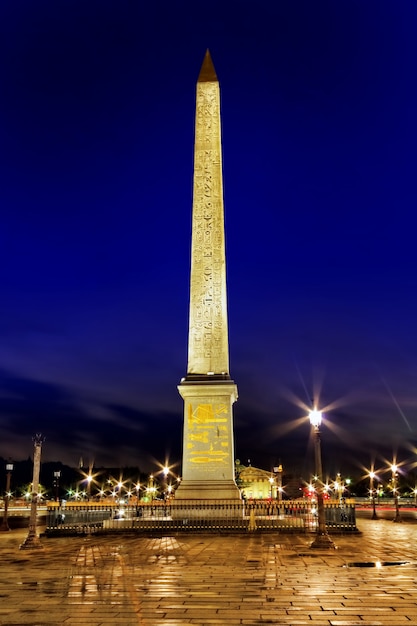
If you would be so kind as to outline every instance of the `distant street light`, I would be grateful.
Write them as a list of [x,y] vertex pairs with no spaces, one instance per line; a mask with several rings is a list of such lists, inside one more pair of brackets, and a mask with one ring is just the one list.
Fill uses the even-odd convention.
[[339,503],[342,501],[343,497],[344,485],[340,473],[337,473],[336,479],[334,482],[334,488],[335,492],[337,492],[338,496],[337,496]]
[[165,464],[162,471],[164,479],[163,478],[164,483],[163,484],[164,493],[164,497],[165,499],[168,495],[168,478],[170,471],[169,467],[166,465]]
[[277,468],[274,468],[274,472],[275,470],[277,474],[277,495],[278,503],[280,503],[282,499],[282,493],[283,489],[282,484],[282,478],[283,468],[282,464],[279,464]]
[[87,499],[90,500],[91,494],[91,485],[93,478],[93,477],[90,472],[86,477],[87,485]]
[[58,503],[59,501],[59,484],[61,473],[60,469],[56,471],[55,470],[53,474],[54,476],[55,495],[55,499]]
[[43,548],[36,530],[37,512],[38,499],[41,452],[42,445],[45,439],[41,434],[37,434],[33,437],[34,447],[34,458],[31,505],[31,509],[28,534],[24,542],[20,545],[20,549],[41,549]]
[[373,470],[369,472],[370,486],[370,493],[372,504],[372,508],[373,510],[371,518],[373,520],[379,519],[378,518],[376,511],[375,493],[374,486],[374,480],[376,476],[376,474]]
[[397,473],[398,467],[396,464],[392,464],[390,469],[392,473],[392,490],[394,495],[395,509],[395,516],[393,520],[395,522],[403,522],[399,510],[399,504],[397,484]]
[[334,544],[328,534],[325,521],[325,514],[323,496],[322,467],[320,429],[322,418],[322,413],[315,408],[315,409],[309,412],[310,424],[312,425],[314,434],[315,458],[315,472],[317,476],[317,500],[318,516],[317,535],[310,547],[313,548],[334,548]]
[[151,506],[151,515],[155,514],[154,513],[153,508],[154,499],[156,490],[156,488],[154,485],[154,476],[151,474],[149,477],[148,486],[146,490],[149,496],[150,494]]
[[11,475],[14,466],[10,461],[6,465],[6,490],[4,500],[4,512],[2,524],[0,528],[0,531],[11,531],[8,523],[8,508],[10,495],[10,487]]

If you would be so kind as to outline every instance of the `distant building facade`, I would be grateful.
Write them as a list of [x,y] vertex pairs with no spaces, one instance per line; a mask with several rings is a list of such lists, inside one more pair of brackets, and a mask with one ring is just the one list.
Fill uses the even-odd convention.
[[[243,498],[259,500],[264,499],[276,499],[280,497],[283,499],[295,499],[303,496],[302,487],[302,480],[299,476],[290,474],[283,474],[283,469],[281,465],[273,469],[276,471],[269,471],[254,467],[250,465],[245,466],[237,459],[235,462],[236,482],[241,492]],[[282,486],[281,495],[279,492]]]
[[243,497],[247,499],[260,499],[277,498],[277,486],[273,475],[269,472],[259,468],[248,466],[240,471],[239,476],[239,486]]

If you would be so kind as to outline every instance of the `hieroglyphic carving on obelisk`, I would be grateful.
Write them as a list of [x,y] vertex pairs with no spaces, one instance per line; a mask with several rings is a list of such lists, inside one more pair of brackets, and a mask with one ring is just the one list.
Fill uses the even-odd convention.
[[237,397],[237,387],[230,378],[229,369],[225,249],[224,225],[219,84],[210,55],[207,50],[197,83],[192,234],[188,360],[187,374],[178,388],[184,402],[183,478],[177,493],[177,499],[237,499],[241,496],[234,480],[234,452],[232,406]]
[[197,84],[195,133],[193,208],[189,329],[188,364],[187,374],[229,374],[227,308],[224,221],[220,113],[220,94],[219,85],[209,52],[207,51],[200,73]]

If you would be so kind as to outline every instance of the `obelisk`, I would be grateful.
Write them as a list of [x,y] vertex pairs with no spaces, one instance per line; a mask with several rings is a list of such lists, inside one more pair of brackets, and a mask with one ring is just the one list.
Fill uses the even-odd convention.
[[182,482],[176,493],[176,499],[199,500],[240,499],[240,494],[234,479],[234,451],[232,406],[237,398],[237,388],[229,373],[228,321],[227,314],[226,271],[222,169],[220,104],[219,84],[209,51],[207,50],[197,82],[195,135],[190,294],[188,360],[187,374],[178,387],[179,392],[184,400],[184,420]]

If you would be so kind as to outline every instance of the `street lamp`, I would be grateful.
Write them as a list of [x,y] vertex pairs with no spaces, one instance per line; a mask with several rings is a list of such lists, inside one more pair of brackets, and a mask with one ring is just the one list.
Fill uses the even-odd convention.
[[268,480],[270,484],[270,491],[269,495],[271,502],[273,499],[273,491],[274,479],[271,475]]
[[155,514],[154,513],[153,511],[154,495],[155,497],[156,488],[154,485],[154,476],[151,474],[149,477],[148,485],[146,489],[147,493],[150,495],[151,507],[151,515]]
[[86,477],[87,485],[87,498],[89,502],[91,495],[91,485],[93,478],[93,477],[90,472]]
[[170,471],[168,466],[166,465],[165,464],[162,471],[164,479],[164,487],[163,485],[164,491],[164,498],[165,500],[167,496],[168,482],[168,478]]
[[2,524],[0,528],[0,531],[10,531],[10,528],[8,524],[8,509],[10,494],[10,488],[11,474],[13,470],[13,464],[9,461],[6,465],[6,491],[4,499],[4,512]]
[[373,512],[372,513],[371,519],[374,520],[378,519],[378,517],[376,511],[375,495],[374,484],[374,480],[376,476],[376,474],[373,470],[369,472],[370,486],[370,492]]
[[53,472],[54,479],[55,493],[55,499],[58,503],[59,501],[59,484],[61,473],[60,469]]
[[394,495],[395,509],[395,516],[393,520],[395,522],[403,522],[399,510],[399,503],[397,485],[397,473],[398,467],[396,464],[392,464],[390,469],[392,473],[392,490]]
[[34,458],[33,475],[31,501],[31,509],[28,534],[24,542],[20,545],[20,549],[36,549],[43,548],[36,530],[37,510],[38,499],[41,451],[42,445],[45,439],[41,434],[37,434],[33,437],[34,447]]
[[338,473],[337,474],[336,479],[334,482],[334,486],[335,494],[337,491],[337,496],[339,503],[341,503],[343,498],[344,486],[341,476],[340,472]]
[[280,503],[282,499],[282,490],[283,492],[282,483],[282,478],[283,468],[282,464],[279,464],[278,467],[274,468],[274,470],[277,474],[277,495],[278,503]]
[[309,414],[310,424],[313,426],[315,454],[315,472],[317,476],[317,500],[318,516],[317,535],[310,547],[313,548],[334,548],[334,544],[328,534],[325,521],[325,514],[323,496],[322,467],[321,450],[320,427],[322,419],[322,412],[314,408]]

